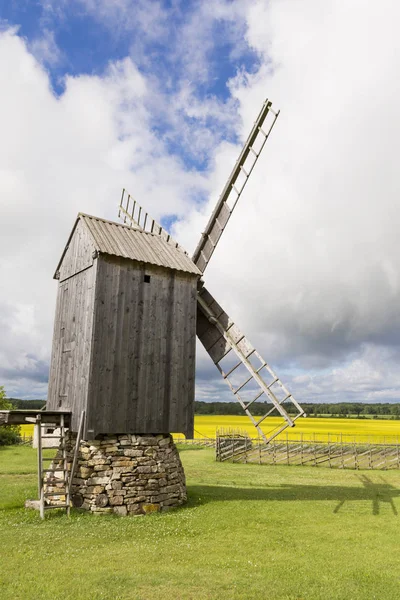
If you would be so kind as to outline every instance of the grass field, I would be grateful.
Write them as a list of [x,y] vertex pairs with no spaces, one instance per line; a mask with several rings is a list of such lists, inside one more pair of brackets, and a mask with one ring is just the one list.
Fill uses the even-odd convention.
[[[345,441],[352,441],[356,440],[365,441],[395,443],[400,441],[400,420],[340,418],[301,418],[296,421],[296,427],[285,430],[279,438],[285,438],[287,434],[290,439],[297,439],[303,435],[304,439],[315,439],[321,441],[340,441],[340,436]],[[195,415],[195,437],[208,437],[215,438],[216,430],[220,428],[245,430],[252,436],[256,437],[254,428],[246,416],[219,416]],[[269,424],[263,428],[266,432],[282,424],[282,418],[272,417],[267,419]],[[26,425],[21,428],[24,435],[33,435],[33,425]],[[176,434],[175,439],[177,440],[185,436]]]
[[304,467],[279,467],[215,463],[212,450],[184,449],[181,453],[188,481],[189,501],[187,506],[169,513],[147,517],[121,518],[109,515],[98,517],[73,511],[71,518],[53,510],[42,523],[37,512],[21,509],[25,499],[36,495],[36,453],[30,447],[0,448],[0,543],[1,547],[0,598],[4,600],[84,600],[102,598],[121,600],[230,600],[267,598],[273,600],[397,600],[400,596],[400,555],[399,551],[400,473],[395,471],[378,473],[320,469]]

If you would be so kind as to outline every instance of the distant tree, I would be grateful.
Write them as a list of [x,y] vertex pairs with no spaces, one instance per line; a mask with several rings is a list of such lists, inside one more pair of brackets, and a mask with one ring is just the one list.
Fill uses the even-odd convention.
[[[21,441],[20,435],[20,431],[19,427],[15,426],[4,426],[0,426],[0,446],[10,445],[17,444]],[[4,389],[4,386],[0,386],[0,410],[11,410],[13,407],[12,403],[6,398],[6,393]]]
[[394,404],[391,408],[391,413],[396,419],[400,417],[400,405],[398,404]]
[[12,409],[12,405],[10,401],[6,399],[6,393],[4,387],[5,386],[0,386],[0,410],[8,410]]
[[359,418],[361,413],[362,413],[364,408],[363,404],[359,403],[354,403],[353,407],[352,408],[352,412],[354,412],[356,413],[358,418]]

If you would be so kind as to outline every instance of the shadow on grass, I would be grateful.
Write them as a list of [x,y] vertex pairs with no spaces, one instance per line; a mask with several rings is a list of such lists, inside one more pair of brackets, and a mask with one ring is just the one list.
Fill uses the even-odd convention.
[[386,482],[381,475],[378,482],[372,480],[365,475],[357,476],[362,486],[353,487],[335,486],[293,485],[282,485],[278,487],[252,488],[246,488],[222,486],[200,485],[194,485],[188,486],[189,502],[192,506],[201,505],[212,502],[235,500],[254,501],[338,501],[333,513],[338,513],[340,509],[347,501],[372,501],[372,514],[376,515],[380,514],[380,503],[388,503],[394,515],[399,515],[394,502],[394,498],[400,498],[400,489]]

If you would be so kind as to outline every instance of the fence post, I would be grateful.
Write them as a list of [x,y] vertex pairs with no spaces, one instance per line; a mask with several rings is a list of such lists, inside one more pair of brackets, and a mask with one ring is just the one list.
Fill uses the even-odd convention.
[[288,466],[290,464],[289,457],[289,447],[288,443],[289,445],[288,438],[288,434],[286,431],[286,450],[287,458],[287,462]]
[[328,455],[329,467],[332,468],[331,461],[331,449],[330,440],[330,436],[328,433]]
[[301,447],[301,465],[303,465],[303,433],[301,433],[301,437],[300,441]]
[[344,468],[344,464],[343,447],[343,436],[341,432],[340,436],[341,452],[341,456],[342,468]]

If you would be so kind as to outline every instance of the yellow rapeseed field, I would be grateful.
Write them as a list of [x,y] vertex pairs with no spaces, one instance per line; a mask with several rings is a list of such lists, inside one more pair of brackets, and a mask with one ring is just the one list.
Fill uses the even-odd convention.
[[[322,441],[329,441],[363,441],[395,443],[400,441],[400,421],[379,419],[331,418],[299,418],[294,428],[287,428],[279,437],[286,440],[286,434],[289,439],[298,439]],[[195,438],[209,437],[214,438],[218,429],[225,429],[246,431],[252,437],[257,437],[256,431],[246,416],[231,416],[195,415]],[[265,434],[280,426],[284,422],[278,417],[268,417],[262,427]],[[20,428],[24,436],[33,436],[33,425],[25,425]],[[174,434],[176,440],[184,438],[183,434]]]
[[[379,419],[328,418],[299,418],[293,428],[288,428],[278,437],[286,439],[286,434],[289,439],[298,439],[322,441],[340,441],[341,438],[345,441],[366,441],[370,440],[376,442],[393,442],[400,441],[400,421]],[[246,431],[252,437],[257,437],[256,431],[247,416],[230,416],[196,415],[195,420],[195,437],[215,437],[217,429],[238,429]],[[283,425],[283,419],[279,417],[268,417],[262,425],[263,432],[267,433]],[[175,439],[182,437],[176,434]]]

